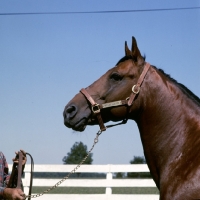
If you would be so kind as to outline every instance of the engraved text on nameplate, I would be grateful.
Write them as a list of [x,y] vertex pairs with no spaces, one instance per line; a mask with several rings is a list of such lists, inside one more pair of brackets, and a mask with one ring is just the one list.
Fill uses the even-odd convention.
[[116,106],[122,105],[122,102],[120,101],[115,101],[113,102],[102,104],[102,108],[104,108]]

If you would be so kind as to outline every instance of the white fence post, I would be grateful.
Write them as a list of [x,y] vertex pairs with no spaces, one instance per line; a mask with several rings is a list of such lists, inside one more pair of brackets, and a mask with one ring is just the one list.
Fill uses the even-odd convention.
[[24,187],[24,192],[27,196],[29,191],[30,177],[30,172],[25,172],[24,175],[23,185]]
[[[112,188],[110,187],[106,187],[106,194],[111,195],[112,193]],[[112,180],[113,176],[112,178],[112,173],[110,172],[108,172],[106,176],[107,181],[108,180]]]

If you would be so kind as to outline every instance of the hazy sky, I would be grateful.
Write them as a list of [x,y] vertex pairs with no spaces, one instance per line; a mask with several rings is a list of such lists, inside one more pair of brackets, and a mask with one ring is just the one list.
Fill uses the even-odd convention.
[[[86,87],[116,64],[119,59],[124,56],[124,41],[128,42],[129,47],[131,47],[131,37],[135,36],[142,54],[146,56],[146,60],[169,74],[178,81],[182,83],[198,96],[200,95],[200,9],[190,9],[186,10],[129,12],[76,14],[48,14],[0,15],[0,121],[1,143],[0,149],[6,156],[9,164],[15,152],[21,148],[32,154],[36,164],[62,164],[62,159],[67,153],[75,142],[81,141],[87,145],[88,149],[92,146],[94,137],[99,128],[98,126],[89,127],[82,133],[74,132],[64,126],[62,113],[65,106],[68,102],[81,88]],[[200,1],[172,0],[165,1],[107,0],[96,1],[92,0],[82,1],[75,0],[71,1],[63,0],[24,0],[18,1],[0,0],[0,13],[21,13],[97,11],[141,10],[171,8],[177,8],[200,7]],[[138,130],[134,121],[129,121],[127,125],[119,126],[103,132],[93,152],[94,164],[127,164],[134,156],[143,156],[143,151]]]

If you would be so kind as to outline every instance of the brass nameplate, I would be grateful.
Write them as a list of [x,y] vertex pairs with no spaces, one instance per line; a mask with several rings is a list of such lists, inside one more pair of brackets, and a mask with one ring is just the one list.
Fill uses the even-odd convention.
[[115,101],[113,102],[102,104],[102,108],[106,108],[111,107],[118,106],[122,105],[122,102],[120,101]]

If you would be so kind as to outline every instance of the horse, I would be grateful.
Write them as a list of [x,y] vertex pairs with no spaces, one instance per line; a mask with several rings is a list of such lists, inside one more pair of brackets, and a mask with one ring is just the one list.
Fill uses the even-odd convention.
[[101,131],[105,131],[107,127],[103,124],[110,121],[117,122],[121,120],[125,122],[128,120],[134,120],[138,126],[145,158],[153,179],[160,192],[160,200],[177,200],[200,199],[200,99],[185,86],[174,79],[163,71],[145,61],[145,56],[142,56],[138,47],[136,39],[132,36],[132,46],[131,51],[125,41],[125,56],[119,60],[115,66],[109,70],[91,85],[86,88],[81,89],[79,93],[74,96],[65,107],[63,114],[65,126],[76,131],[84,131],[87,125],[94,125],[99,124]]

